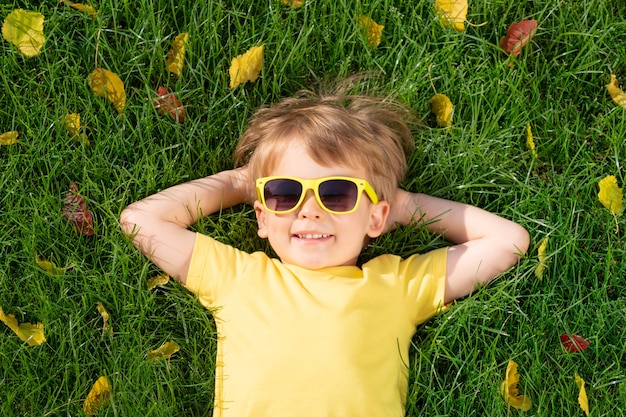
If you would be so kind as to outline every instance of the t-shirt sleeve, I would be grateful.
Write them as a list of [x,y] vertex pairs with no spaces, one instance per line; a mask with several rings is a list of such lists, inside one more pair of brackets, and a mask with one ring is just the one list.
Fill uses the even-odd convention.
[[444,305],[446,274],[447,246],[424,254],[414,255],[401,262],[400,271],[400,277],[404,280],[407,308],[413,320],[415,325],[421,324],[436,314],[444,309]]
[[254,256],[218,241],[210,237],[196,232],[196,238],[191,258],[185,286],[188,290],[197,296],[202,304],[208,308],[219,306],[221,298],[236,284],[237,278],[243,275],[242,269],[246,264],[245,259]]

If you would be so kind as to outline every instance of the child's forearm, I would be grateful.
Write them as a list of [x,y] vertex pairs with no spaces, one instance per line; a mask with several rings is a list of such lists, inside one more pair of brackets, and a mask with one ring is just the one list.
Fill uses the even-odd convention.
[[415,222],[425,222],[431,232],[440,234],[455,245],[448,248],[445,297],[446,303],[469,294],[479,285],[487,282],[514,265],[527,250],[529,243],[529,233],[520,225],[497,215],[473,206],[421,194],[410,193],[399,190],[391,211],[392,220],[400,224],[405,225]]
[[214,175],[175,186],[162,191],[129,205],[121,214],[120,223],[124,232],[131,236],[134,245],[148,258],[167,273],[184,283],[186,279],[189,263],[195,240],[195,234],[187,229],[200,218],[216,212],[224,208],[251,201],[253,197],[249,186],[246,168],[236,170],[224,171]]
[[221,172],[210,176],[174,186],[140,200],[128,206],[124,211],[128,213],[134,211],[141,212],[142,216],[148,216],[186,228],[193,224],[202,217],[216,212],[222,209],[246,202],[250,202],[250,195],[246,172],[240,169]]
[[441,234],[450,242],[458,244],[477,239],[494,234],[500,235],[509,228],[516,228],[520,226],[495,214],[471,205],[443,199],[424,194],[414,193],[399,190],[392,211],[393,220],[402,225],[407,225],[414,222],[422,222],[428,225],[428,229],[434,233]]

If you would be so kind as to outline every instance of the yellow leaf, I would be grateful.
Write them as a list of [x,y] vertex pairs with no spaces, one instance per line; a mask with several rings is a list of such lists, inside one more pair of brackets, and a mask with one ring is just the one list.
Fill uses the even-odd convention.
[[530,123],[527,123],[526,127],[527,133],[527,142],[526,140],[527,148],[531,151],[531,155],[535,158],[539,158],[535,148],[535,145],[531,128]]
[[589,415],[589,409],[588,400],[585,388],[585,381],[579,376],[575,373],[575,382],[579,389],[579,393],[578,400],[580,406],[587,416]]
[[158,286],[162,286],[167,284],[169,281],[170,277],[166,274],[161,274],[147,280],[147,288],[149,291],[153,289]]
[[546,261],[547,257],[546,253],[549,237],[545,237],[541,242],[538,249],[538,257],[539,263],[535,270],[535,275],[540,281],[543,280],[544,270],[546,269],[547,265]]
[[262,68],[264,45],[253,47],[243,54],[233,58],[229,69],[230,79],[230,89],[236,88],[239,85],[248,81],[253,82],[257,79]]
[[113,333],[113,329],[110,323],[109,322],[110,316],[109,314],[103,305],[99,300],[97,303],[97,308],[103,319],[103,328],[102,333],[103,335],[107,334],[112,335]]
[[45,37],[43,30],[44,16],[37,12],[26,11],[21,9],[18,9],[11,12],[5,19],[2,28],[2,33],[5,40],[15,45],[22,54],[27,57],[31,57],[35,56],[39,53],[45,42]]
[[625,108],[626,108],[626,94],[620,87],[619,89],[619,84],[615,76],[616,75],[611,74],[611,81],[606,86],[609,93],[615,103]]
[[179,351],[179,347],[174,341],[170,341],[165,343],[158,348],[149,352],[148,355],[148,359],[156,361],[159,360],[170,359],[173,354]]
[[65,272],[65,268],[61,268],[57,266],[53,262],[43,259],[39,258],[37,254],[35,256],[36,263],[44,270],[52,275],[59,276],[63,276]]
[[94,18],[97,17],[97,12],[95,8],[91,6],[73,2],[68,0],[62,0],[60,1],[71,7],[75,9],[90,15],[90,16]]
[[119,113],[123,112],[126,102],[126,94],[124,89],[124,85],[120,78],[114,73],[108,70],[101,68],[96,68],[88,77],[88,83],[95,95],[107,98],[114,106]]
[[17,138],[19,134],[17,131],[11,131],[0,134],[0,145],[11,145],[17,143]]
[[443,26],[452,28],[457,31],[462,31],[465,29],[464,22],[465,22],[468,9],[468,4],[467,0],[436,0],[435,5],[435,9],[439,16],[439,19]]
[[382,32],[384,27],[383,25],[379,25],[373,20],[367,16],[362,15],[357,17],[359,26],[364,35],[367,39],[369,45],[374,48],[378,47],[381,41]]
[[80,118],[80,114],[74,113],[70,114],[65,115],[65,124],[66,128],[72,136],[74,136],[78,135],[81,128]]
[[38,323],[34,325],[30,323],[26,323],[18,324],[18,323],[14,315],[5,315],[1,307],[0,308],[0,321],[4,322],[19,338],[30,346],[35,346],[40,345],[46,341],[44,333],[44,327],[42,323]]
[[179,77],[184,64],[184,59],[187,42],[189,37],[187,33],[181,33],[173,40],[172,47],[168,53],[166,62],[168,71],[173,73]]
[[623,207],[623,197],[622,188],[618,188],[616,176],[610,175],[599,181],[599,186],[600,190],[598,194],[598,197],[601,203],[615,215],[620,215]]
[[86,134],[80,133],[81,125],[80,118],[80,114],[74,113],[65,115],[65,126],[68,131],[74,140],[83,142],[87,145],[91,145],[89,141]]
[[304,3],[304,0],[282,0],[282,2],[286,5],[293,7],[294,9],[297,8],[301,7]]
[[100,376],[91,389],[84,402],[83,407],[84,412],[88,415],[93,415],[97,413],[100,408],[105,406],[109,403],[112,391],[110,382],[106,376]]
[[525,411],[529,411],[531,404],[531,400],[527,397],[523,395],[519,395],[518,391],[519,375],[517,371],[517,365],[513,360],[509,360],[506,372],[506,376],[501,385],[501,393],[508,404],[513,407]]
[[430,99],[431,109],[435,115],[437,124],[440,127],[450,127],[452,124],[452,119],[454,111],[454,108],[451,101],[446,95],[442,94],[437,94]]

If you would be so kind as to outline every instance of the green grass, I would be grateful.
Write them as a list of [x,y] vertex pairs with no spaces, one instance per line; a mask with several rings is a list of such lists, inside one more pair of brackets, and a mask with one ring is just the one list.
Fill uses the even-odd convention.
[[[0,326],[0,415],[5,416],[80,416],[83,400],[99,375],[108,375],[115,392],[110,406],[99,414],[113,416],[211,416],[216,335],[210,315],[181,285],[173,284],[148,292],[145,281],[160,272],[137,252],[118,228],[118,216],[127,204],[164,188],[232,166],[231,152],[253,109],[314,85],[317,79],[379,70],[383,86],[393,91],[432,127],[416,133],[419,149],[412,157],[406,188],[485,207],[525,226],[532,235],[531,250],[519,265],[488,286],[422,326],[412,342],[407,416],[509,416],[520,412],[508,409],[498,390],[510,358],[519,364],[521,391],[534,402],[527,416],[581,416],[573,374],[584,377],[592,416],[626,416],[626,268],[623,217],[617,233],[614,217],[597,200],[597,182],[606,175],[616,175],[621,186],[625,183],[626,143],[626,111],[613,103],[604,88],[612,72],[626,85],[626,7],[619,1],[592,0],[528,2],[470,0],[468,20],[478,25],[458,34],[438,23],[431,1],[399,0],[309,0],[297,11],[273,1],[105,0],[91,3],[100,10],[94,20],[56,1],[6,1],[0,4],[0,19],[17,7],[44,13],[47,42],[39,56],[26,60],[8,43],[0,40],[0,132],[19,130],[19,144],[0,147],[0,307],[23,322],[44,322],[48,341],[40,347],[27,347],[5,325]],[[239,207],[200,221],[196,228],[249,251],[269,248],[256,237],[250,209]],[[363,257],[389,252],[406,255],[445,244],[441,239],[414,228],[394,231],[371,243]],[[97,237],[79,237],[61,216],[62,198],[73,180],[95,214]],[[92,94],[85,80],[96,64],[117,73],[125,83],[129,101],[121,118],[107,101]],[[229,90],[228,67],[232,58],[259,44],[265,44],[264,68],[258,82]],[[496,46],[510,23],[526,18],[540,21],[536,36],[512,64]],[[190,117],[182,125],[156,113],[150,102],[158,85],[165,85],[185,103]],[[184,30],[191,40],[182,77],[171,77],[165,70],[165,56],[174,37]],[[454,125],[446,130],[435,128],[429,113],[433,87],[455,103]],[[385,27],[381,46],[369,49],[355,23],[355,14],[368,14]],[[70,139],[63,122],[66,113],[79,113],[92,146],[85,146]],[[182,348],[169,363],[148,363],[146,352],[173,338]],[[574,354],[565,351],[558,340],[561,333],[577,333],[592,341],[588,350]],[[545,236],[550,236],[548,268],[542,282],[534,276],[537,246]],[[35,264],[35,253],[62,266],[74,265],[63,277],[48,275]],[[111,314],[114,336],[104,336],[96,302],[101,301]],[[525,124],[531,123],[539,158],[534,160],[525,145]]]

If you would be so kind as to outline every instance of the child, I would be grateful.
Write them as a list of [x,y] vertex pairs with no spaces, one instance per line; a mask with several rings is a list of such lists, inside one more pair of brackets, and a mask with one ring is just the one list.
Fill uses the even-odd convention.
[[[128,206],[121,215],[121,226],[145,256],[199,297],[200,302],[213,312],[219,336],[218,342],[214,415],[245,417],[404,416],[407,389],[409,345],[417,325],[427,320],[448,303],[467,294],[513,266],[527,250],[530,236],[522,226],[476,207],[398,189],[398,184],[403,180],[412,143],[407,110],[384,99],[361,96],[321,95],[306,93],[255,112],[235,152],[239,168],[174,186]],[[200,218],[241,203],[254,204],[260,237],[268,239],[279,260],[260,252],[249,254],[187,229]],[[404,259],[384,254],[357,267],[357,258],[367,241],[396,226],[419,221],[427,222],[430,231],[441,234],[454,245]]]

